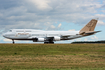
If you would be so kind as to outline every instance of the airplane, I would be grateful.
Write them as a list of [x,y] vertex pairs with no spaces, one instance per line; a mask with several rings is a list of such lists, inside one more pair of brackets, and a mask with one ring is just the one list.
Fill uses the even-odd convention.
[[44,44],[46,44],[50,43],[54,44],[55,41],[68,40],[74,39],[78,38],[92,35],[97,33],[101,31],[94,31],[95,28],[98,21],[97,19],[92,19],[89,23],[84,26],[80,31],[45,31],[41,30],[27,29],[11,29],[6,33],[3,34],[3,37],[10,39],[11,39],[13,44],[15,43],[14,40],[30,40],[34,42],[44,42]]

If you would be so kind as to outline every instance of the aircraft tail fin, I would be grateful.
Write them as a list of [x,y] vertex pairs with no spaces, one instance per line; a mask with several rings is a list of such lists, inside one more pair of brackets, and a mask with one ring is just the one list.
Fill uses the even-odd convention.
[[98,21],[99,20],[93,19],[89,22],[89,23],[84,26],[80,31],[79,34],[82,35],[85,33],[89,32],[93,32],[95,28]]

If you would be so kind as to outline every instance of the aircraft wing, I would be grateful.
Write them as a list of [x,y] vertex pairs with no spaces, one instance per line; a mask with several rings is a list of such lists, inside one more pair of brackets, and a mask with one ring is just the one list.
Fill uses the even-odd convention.
[[63,37],[69,37],[71,35],[60,35]]

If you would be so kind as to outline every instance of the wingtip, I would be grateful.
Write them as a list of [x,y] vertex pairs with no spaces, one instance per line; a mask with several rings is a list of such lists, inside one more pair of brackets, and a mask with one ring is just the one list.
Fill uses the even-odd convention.
[[97,33],[102,31],[96,31],[96,33]]

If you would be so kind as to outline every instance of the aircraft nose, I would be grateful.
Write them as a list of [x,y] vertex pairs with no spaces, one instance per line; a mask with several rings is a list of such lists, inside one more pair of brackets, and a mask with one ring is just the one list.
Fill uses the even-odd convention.
[[6,33],[5,34],[4,32],[3,37],[6,37]]

